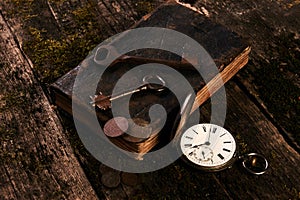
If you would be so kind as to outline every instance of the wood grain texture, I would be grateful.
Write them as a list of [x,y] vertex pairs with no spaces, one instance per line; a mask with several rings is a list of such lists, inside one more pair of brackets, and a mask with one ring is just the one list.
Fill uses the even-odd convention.
[[227,117],[224,127],[234,134],[237,138],[242,139],[243,142],[239,141],[240,145],[239,149],[242,153],[257,152],[265,155],[270,164],[269,170],[263,175],[259,177],[252,176],[243,171],[240,164],[236,164],[233,168],[217,176],[221,183],[227,190],[234,199],[260,199],[271,199],[275,198],[280,199],[292,199],[298,197],[297,191],[300,191],[299,179],[297,174],[300,174],[300,170],[298,166],[300,162],[300,155],[288,144],[275,126],[268,120],[257,106],[252,102],[248,98],[239,87],[232,82],[226,85],[227,103]]
[[1,79],[0,100],[0,118],[1,122],[0,127],[1,149],[0,153],[1,165],[0,172],[1,176],[0,195],[0,199],[98,199],[77,160],[69,143],[64,135],[63,129],[58,119],[42,89],[35,77],[29,62],[24,56],[15,40],[13,34],[0,14],[0,54],[1,60],[0,75]]
[[252,99],[257,102],[268,117],[279,129],[289,143],[300,153],[300,141],[299,106],[300,78],[299,80],[300,67],[299,62],[300,58],[299,48],[300,6],[298,1],[254,1],[248,2],[244,1],[236,2],[230,1],[218,2],[210,1],[194,1],[192,5],[201,10],[206,10],[212,19],[230,28],[241,35],[250,39],[252,50],[250,57],[250,61],[247,67],[238,74],[238,81],[245,86],[245,90]]
[[[266,117],[261,111],[232,80],[226,85],[227,103],[227,116],[224,127],[234,135],[237,140],[239,152],[240,155],[247,153],[254,152],[263,154],[267,159],[270,165],[266,173],[260,176],[255,176],[248,173],[242,166],[240,162],[236,162],[231,168],[217,173],[203,173],[193,169],[179,159],[176,163],[158,171],[143,175],[143,182],[142,186],[147,192],[145,195],[147,199],[154,199],[165,193],[162,191],[169,191],[167,197],[174,199],[190,199],[192,198],[205,199],[298,199],[300,190],[298,174],[300,174],[300,170],[298,166],[300,161],[300,155],[288,144],[275,126]],[[202,123],[209,122],[210,118],[210,104],[201,107],[201,113],[203,114]],[[197,191],[198,193],[192,192]]]
[[[104,193],[106,198],[141,199],[156,199],[160,198],[179,199],[193,198],[198,199],[299,199],[299,156],[283,137],[280,128],[291,122],[288,114],[285,121],[277,120],[273,123],[273,111],[269,112],[272,117],[266,117],[265,109],[271,107],[265,105],[264,99],[260,98],[261,92],[257,89],[266,88],[260,81],[264,76],[259,77],[259,72],[275,60],[269,59],[276,54],[282,55],[282,51],[290,51],[287,47],[296,48],[296,39],[284,43],[278,33],[298,32],[298,6],[288,7],[286,1],[228,1],[220,2],[208,1],[198,1],[195,5],[201,12],[207,12],[210,17],[227,26],[244,36],[248,36],[252,42],[252,56],[249,63],[243,71],[238,74],[239,80],[245,86],[240,89],[234,80],[227,85],[228,111],[225,127],[236,135],[241,152],[255,151],[264,154],[270,162],[270,168],[265,175],[258,177],[249,175],[237,164],[231,169],[215,174],[204,174],[192,169],[179,161],[170,166],[155,172],[139,175],[141,181],[137,187],[127,188],[124,184],[115,189],[109,189],[95,183],[100,182],[100,178],[93,182],[93,186]],[[31,69],[19,63],[19,51],[10,57],[8,47],[12,46],[15,52],[16,44],[10,45],[9,39],[2,34],[7,32],[5,24],[1,28],[1,58],[7,65],[0,64],[1,85],[0,89],[1,147],[1,161],[0,176],[1,198],[5,195],[10,199],[37,199],[46,198],[73,199],[75,194],[81,193],[83,198],[89,198],[86,191],[77,185],[85,185],[86,181],[75,177],[82,176],[82,171],[77,171],[78,164],[65,154],[72,155],[69,145],[64,140],[64,135],[57,137],[62,127],[53,124],[52,117],[53,113],[44,97],[36,79],[30,78],[32,73]],[[10,3],[15,1],[0,1],[1,11],[15,36],[21,48],[30,39],[24,34],[30,27],[37,27],[48,31],[45,37],[50,39],[62,37],[66,37],[74,32],[82,36],[82,30],[86,31],[91,35],[93,31],[103,34],[104,38],[116,33],[115,31],[125,29],[141,18],[141,13],[146,14],[145,9],[142,13],[135,5],[137,1],[114,1],[121,5],[122,14],[115,12],[111,1],[86,1],[82,0],[62,1],[34,1],[37,9],[29,15],[34,16],[29,20],[19,11],[13,15],[9,15],[9,11],[17,10]],[[95,6],[96,16],[95,21],[101,22],[96,29],[77,23],[71,11],[76,7],[86,8],[87,2],[95,2],[100,6]],[[281,65],[277,65],[284,71],[276,70],[277,75],[293,80],[291,85],[298,84],[299,80],[296,75],[285,63],[292,67],[291,61],[283,60]],[[34,63],[36,78],[43,79],[42,71],[53,66],[57,68],[64,63],[53,65],[52,60],[46,58],[39,69]],[[91,164],[80,150],[75,149],[86,173]],[[66,166],[70,164],[76,169],[70,171],[76,175],[65,177]],[[43,49],[37,48],[35,52],[25,51],[30,59],[34,60],[34,55]],[[79,44],[72,47],[73,55],[78,55]],[[73,180],[67,188],[63,180]],[[79,63],[73,65],[64,72],[57,72],[60,76]],[[96,171],[89,178],[99,177]],[[209,112],[203,108],[204,115],[209,116]],[[112,13],[123,16],[112,17]],[[282,83],[275,77],[274,82]],[[57,163],[61,168],[53,168]],[[162,1],[150,1],[158,4]],[[270,40],[277,41],[267,44]],[[41,145],[36,145],[37,139]],[[85,55],[78,58],[83,60]],[[81,37],[77,41],[85,40]],[[88,195],[94,194],[91,190]],[[47,158],[50,162],[42,160]],[[78,184],[72,185],[76,180]],[[272,88],[273,92],[278,89]],[[37,105],[41,105],[42,110]]]

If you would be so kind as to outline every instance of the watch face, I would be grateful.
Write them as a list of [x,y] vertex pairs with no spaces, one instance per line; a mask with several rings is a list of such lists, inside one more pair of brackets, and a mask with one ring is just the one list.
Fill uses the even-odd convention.
[[222,169],[226,167],[231,164],[236,151],[236,143],[234,137],[225,129],[217,125],[211,124],[198,124],[191,127],[184,132],[181,138],[180,143],[180,147],[182,152],[187,159],[194,164],[208,170],[215,170]]

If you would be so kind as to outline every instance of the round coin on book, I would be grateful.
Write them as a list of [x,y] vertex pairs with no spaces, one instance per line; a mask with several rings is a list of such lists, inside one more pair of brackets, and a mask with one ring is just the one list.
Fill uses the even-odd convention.
[[[129,122],[128,131],[129,134],[126,133],[122,136],[124,140],[128,141],[129,142],[137,143],[145,141],[152,133],[152,127],[146,127],[149,123],[149,122],[141,118],[133,118],[132,121]],[[140,138],[129,135],[132,133],[136,133],[138,132],[144,136],[144,138]],[[141,130],[139,126],[143,127],[142,133]]]
[[127,130],[128,128],[128,120],[126,118],[122,117],[115,117],[106,122],[104,126],[104,131],[105,135],[109,136],[110,137],[117,137],[124,134]]

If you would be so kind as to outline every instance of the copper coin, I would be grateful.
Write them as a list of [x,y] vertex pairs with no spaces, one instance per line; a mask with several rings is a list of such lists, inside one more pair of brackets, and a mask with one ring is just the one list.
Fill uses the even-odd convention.
[[130,173],[122,172],[121,177],[122,183],[123,183],[129,186],[134,186],[138,184],[138,175],[133,173]]
[[[141,118],[133,118],[131,122],[129,124],[128,130],[128,134],[125,133],[122,137],[123,137],[123,139],[129,142],[138,143],[143,141],[147,139],[151,135],[152,129],[151,127],[145,127],[146,126],[150,123]],[[143,131],[143,132],[139,134],[143,134],[142,135],[147,138],[141,138],[135,137],[129,134],[134,133],[135,133],[140,130],[138,126],[140,126],[144,127]]]
[[102,184],[107,187],[112,188],[116,188],[120,183],[121,182],[120,173],[115,172],[111,171],[112,172],[108,172],[102,175],[101,180]]
[[128,120],[126,118],[122,117],[116,117],[114,118],[109,120],[104,126],[104,132],[107,136],[112,137],[117,137],[123,134],[127,131],[128,127]]

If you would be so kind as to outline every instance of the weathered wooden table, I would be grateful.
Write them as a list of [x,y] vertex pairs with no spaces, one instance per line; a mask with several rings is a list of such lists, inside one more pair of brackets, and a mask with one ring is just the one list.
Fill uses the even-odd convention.
[[[115,184],[116,188],[110,189],[102,185],[101,178],[111,170],[106,169],[86,152],[73,131],[71,121],[53,107],[49,101],[47,86],[79,63],[92,48],[106,38],[118,32],[124,31],[143,15],[148,13],[163,2],[160,1],[102,1],[98,0],[82,1],[15,1],[4,1],[0,3],[1,86],[0,92],[1,174],[1,199],[143,199],[189,199],[193,198],[212,199],[299,199],[300,186],[299,181],[299,135],[299,19],[299,6],[296,1],[251,2],[243,1],[237,2],[225,1],[221,3],[209,1],[195,2],[194,6],[211,18],[227,26],[252,41],[252,53],[250,63],[234,80],[226,84],[228,103],[228,111],[225,127],[237,136],[240,149],[244,152],[253,151],[263,153],[270,162],[270,168],[267,173],[259,177],[249,175],[237,165],[223,172],[212,174],[206,174],[192,169],[180,161],[156,172],[134,175],[117,172],[109,172],[120,177],[121,184]],[[204,105],[202,109],[204,115],[208,115],[208,111]]]

